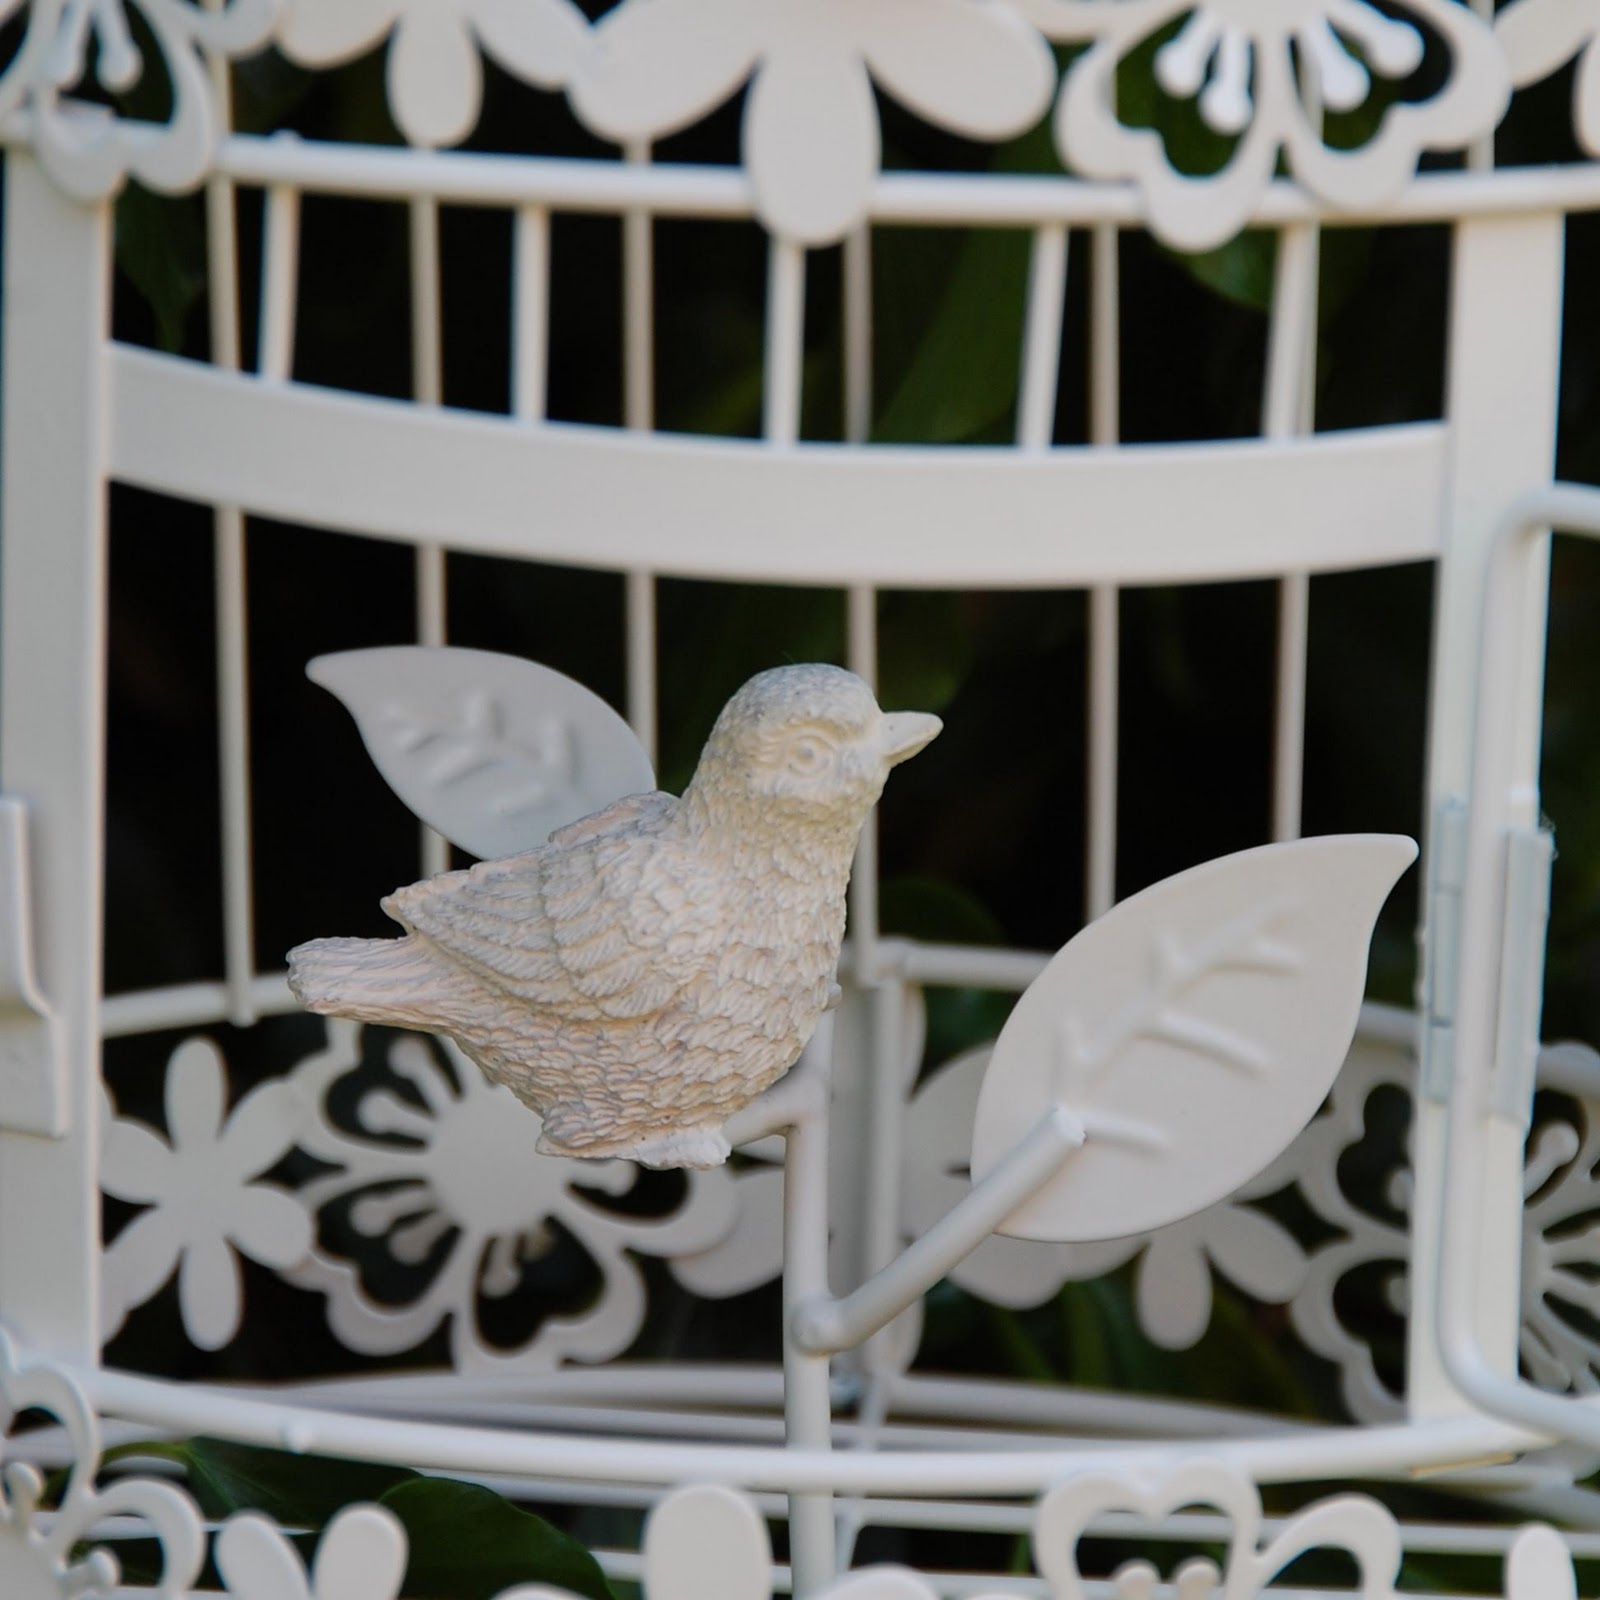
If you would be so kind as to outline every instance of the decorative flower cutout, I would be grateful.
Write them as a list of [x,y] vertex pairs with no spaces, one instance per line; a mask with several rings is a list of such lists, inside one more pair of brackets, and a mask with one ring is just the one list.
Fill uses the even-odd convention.
[[[1600,1343],[1593,1335],[1600,1298],[1600,1125],[1593,1102],[1579,1100],[1558,1119],[1538,1125],[1531,1136],[1525,1174],[1521,1358],[1534,1380],[1547,1388],[1588,1394],[1600,1391]],[[1584,1075],[1594,1074],[1596,1053],[1581,1044],[1547,1046],[1540,1056],[1546,1066],[1567,1059]]]
[[[1343,1154],[1368,1136],[1367,1119],[1373,1096],[1384,1091],[1414,1097],[1415,1071],[1402,1013],[1394,1013],[1388,1037],[1359,1039],[1323,1113],[1298,1141],[1296,1182],[1316,1213],[1339,1230],[1338,1236],[1311,1252],[1304,1286],[1291,1303],[1291,1320],[1306,1346],[1338,1364],[1345,1407],[1361,1422],[1390,1421],[1404,1415],[1404,1398],[1379,1373],[1372,1342],[1373,1319],[1364,1315],[1358,1329],[1347,1326],[1339,1309],[1339,1290],[1358,1273],[1380,1273],[1389,1308],[1399,1320],[1409,1312],[1408,1264],[1412,1177],[1406,1148],[1383,1177],[1384,1215],[1348,1195],[1338,1180]],[[1529,1139],[1524,1172],[1523,1257],[1520,1358],[1533,1380],[1554,1391],[1600,1392],[1600,1342],[1592,1334],[1600,1297],[1600,1126],[1587,1101],[1580,1102],[1536,1126]],[[1572,1059],[1581,1069],[1575,1076],[1592,1075],[1596,1055],[1586,1046],[1560,1043],[1541,1050],[1542,1071]]]
[[[144,1524],[160,1544],[163,1562],[161,1581],[150,1592],[155,1600],[180,1600],[198,1575],[204,1548],[202,1525],[192,1500],[172,1485],[125,1477],[101,1491],[94,1486],[100,1463],[101,1442],[98,1424],[81,1390],[62,1374],[45,1364],[20,1364],[9,1341],[0,1333],[0,1424],[24,1410],[38,1408],[62,1422],[72,1446],[72,1466],[57,1511],[40,1527],[36,1514],[44,1485],[38,1470],[24,1461],[9,1461],[0,1472],[0,1594],[7,1600],[57,1600],[80,1594],[107,1593],[118,1585],[119,1567],[115,1556],[101,1547],[82,1552],[82,1544],[107,1517],[128,1517]],[[9,1454],[0,1438],[0,1461]]]
[[406,1572],[407,1541],[404,1529],[394,1514],[378,1506],[360,1505],[344,1509],[328,1524],[318,1543],[309,1575],[292,1543],[267,1516],[250,1512],[236,1514],[223,1525],[215,1540],[215,1562],[229,1593],[238,1600],[396,1600]]
[[[1487,26],[1458,0],[1407,0],[1403,8],[1437,32],[1451,51],[1451,72],[1445,85],[1427,101],[1391,105],[1374,139],[1357,150],[1329,148],[1297,82],[1296,56],[1305,64],[1322,105],[1351,111],[1370,98],[1373,74],[1395,81],[1407,77],[1423,59],[1423,38],[1416,25],[1387,16],[1367,0],[1118,0],[1020,0],[1026,14],[1051,37],[1093,41],[1069,71],[1057,109],[1056,136],[1065,161],[1095,179],[1135,179],[1145,192],[1152,229],[1178,247],[1196,250],[1218,246],[1242,227],[1284,153],[1296,177],[1328,203],[1347,207],[1381,205],[1410,179],[1422,150],[1458,148],[1492,129],[1506,109],[1510,92],[1505,62]],[[1168,163],[1160,134],[1123,125],[1116,115],[1116,75],[1123,60],[1141,44],[1179,20],[1184,26],[1155,53],[1155,73],[1162,90],[1179,99],[1195,99],[1201,117],[1214,131],[1239,137],[1228,165],[1213,177],[1184,177]]]
[[744,155],[763,220],[777,233],[805,243],[831,243],[865,215],[881,153],[873,81],[928,121],[974,138],[993,140],[1022,132],[1044,113],[1055,83],[1054,61],[1043,39],[1000,0],[878,0],[625,0],[598,24],[569,91],[576,111],[596,132],[621,142],[656,139],[692,123],[750,81],[743,131]]
[[[454,1361],[461,1370],[546,1367],[568,1356],[595,1363],[626,1349],[644,1324],[645,1282],[629,1252],[666,1255],[705,1250],[734,1227],[733,1187],[723,1170],[685,1173],[686,1192],[679,1206],[665,1217],[625,1215],[600,1203],[591,1192],[620,1197],[635,1187],[639,1170],[628,1161],[575,1161],[536,1153],[540,1119],[452,1049],[446,1060],[418,1034],[396,1034],[385,1059],[394,1084],[366,1083],[354,1099],[355,1131],[335,1122],[328,1113],[329,1093],[360,1066],[357,1028],[337,1021],[329,1029],[329,1048],[297,1068],[293,1080],[315,1112],[300,1143],[336,1171],[313,1178],[298,1193],[311,1215],[342,1207],[352,1229],[400,1267],[428,1277],[421,1290],[398,1306],[380,1305],[362,1289],[360,1265],[318,1245],[288,1277],[327,1294],[329,1326],[349,1349],[365,1354],[389,1354],[412,1348],[448,1319]],[[503,1299],[520,1287],[525,1269],[555,1247],[558,1229],[577,1241],[599,1272],[602,1284],[593,1304],[571,1316],[548,1316],[524,1346],[505,1354],[485,1341],[477,1319],[480,1299]]]
[[432,147],[454,144],[468,135],[478,118],[483,90],[479,46],[510,73],[539,88],[555,89],[567,82],[588,33],[587,22],[571,0],[292,0],[292,9],[278,36],[282,49],[292,59],[314,67],[340,62],[369,50],[393,30],[387,64],[387,91],[391,111],[402,133],[413,144]]
[[[281,0],[232,0],[214,10],[191,0],[60,0],[54,4],[32,4],[22,45],[0,79],[0,121],[22,105],[31,111],[30,139],[42,165],[60,187],[74,196],[93,200],[113,191],[130,175],[156,190],[182,190],[199,183],[209,166],[220,132],[202,51],[228,56],[244,55],[266,41]],[[172,110],[161,127],[116,116],[102,106],[63,102],[63,97],[88,76],[113,93],[131,89],[151,72],[166,78]],[[129,13],[141,17],[159,60],[159,69],[140,49]],[[0,6],[0,17],[18,8],[15,0]]]
[[[1086,1600],[1089,1590],[1078,1561],[1078,1545],[1093,1521],[1110,1511],[1132,1511],[1158,1519],[1190,1506],[1212,1506],[1229,1518],[1233,1531],[1223,1568],[1204,1558],[1187,1561],[1174,1575],[1171,1592],[1180,1600],[1217,1600],[1259,1595],[1287,1565],[1310,1550],[1333,1547],[1347,1550],[1357,1563],[1363,1600],[1391,1600],[1402,1554],[1400,1530],[1385,1506],[1365,1496],[1345,1495],[1316,1503],[1292,1518],[1264,1545],[1261,1498],[1254,1484],[1234,1467],[1204,1459],[1187,1461],[1160,1476],[1089,1473],[1070,1479],[1050,1492],[1039,1505],[1034,1534],[1035,1562],[1056,1600]],[[1127,1563],[1110,1577],[1118,1600],[1153,1600],[1164,1591],[1158,1573],[1147,1562]]]
[[165,1088],[165,1111],[170,1144],[139,1122],[116,1118],[108,1099],[100,1186],[109,1196],[150,1206],[118,1235],[103,1257],[104,1334],[108,1337],[119,1328],[128,1310],[150,1298],[178,1267],[179,1304],[188,1336],[202,1349],[215,1350],[228,1343],[238,1331],[242,1304],[241,1276],[235,1251],[280,1270],[296,1264],[311,1246],[309,1218],[285,1189],[251,1180],[277,1163],[293,1145],[302,1114],[298,1094],[284,1081],[267,1082],[250,1092],[224,1122],[225,1068],[213,1042],[195,1037],[179,1047],[169,1062]]
[[1508,1551],[1506,1565],[1506,1600],[1577,1600],[1576,1576],[1571,1558],[1559,1533],[1548,1525],[1536,1524],[1520,1530]]
[[[724,1486],[696,1485],[673,1490],[656,1505],[647,1519],[642,1551],[644,1569],[641,1583],[645,1600],[668,1600],[704,1593],[714,1587],[707,1579],[715,1573],[714,1592],[723,1600],[773,1600],[773,1567],[770,1541],[763,1516],[748,1495]],[[902,1567],[874,1566],[846,1574],[816,1592],[816,1600],[936,1600],[936,1591],[918,1574]],[[497,1600],[563,1600],[564,1592],[542,1586],[528,1586],[503,1593]],[[974,1594],[971,1600],[1002,1600],[1002,1596]]]
[[1408,1023],[1404,1013],[1392,1013],[1395,1025],[1386,1036],[1359,1035],[1324,1110],[1297,1141],[1297,1183],[1310,1207],[1339,1233],[1311,1253],[1304,1285],[1290,1305],[1291,1323],[1304,1345],[1339,1365],[1342,1400],[1352,1416],[1363,1422],[1389,1421],[1404,1413],[1404,1400],[1380,1375],[1371,1341],[1373,1321],[1365,1315],[1358,1330],[1346,1325],[1339,1304],[1339,1289],[1357,1273],[1378,1275],[1389,1311],[1404,1318],[1408,1298],[1407,1271],[1410,1243],[1405,1217],[1410,1208],[1411,1172],[1406,1149],[1396,1151],[1393,1165],[1381,1173],[1367,1172],[1367,1187],[1380,1182],[1384,1212],[1353,1199],[1342,1187],[1339,1176],[1344,1153],[1368,1138],[1368,1113],[1374,1096],[1386,1092],[1414,1099],[1416,1071],[1412,1049],[1405,1041]]
[[1513,83],[1520,88],[1546,77],[1577,55],[1580,60],[1574,83],[1574,126],[1579,140],[1588,153],[1600,158],[1600,0],[1515,0],[1495,17],[1496,37],[1509,62]]

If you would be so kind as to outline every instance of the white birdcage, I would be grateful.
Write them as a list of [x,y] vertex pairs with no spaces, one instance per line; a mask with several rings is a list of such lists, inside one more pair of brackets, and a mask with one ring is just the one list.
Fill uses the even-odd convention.
[[[1576,1594],[1571,1560],[1600,1555],[1593,1266],[1600,1057],[1538,1042],[1551,848],[1538,800],[1549,531],[1600,537],[1600,490],[1554,483],[1567,219],[1600,209],[1600,11],[1592,0],[1394,0],[853,0],[624,0],[593,23],[568,0],[39,0],[7,8],[1,746],[5,1014],[0,1042],[0,1396],[18,1458],[72,1470],[53,1509],[26,1470],[9,1469],[0,1506],[0,1600],[111,1591],[120,1540],[159,1540],[155,1593],[196,1593],[209,1537],[218,1585],[243,1600],[393,1600],[406,1536],[387,1510],[347,1512],[326,1531],[314,1581],[272,1523],[242,1512],[217,1525],[136,1453],[102,1474],[107,1446],[196,1435],[476,1480],[530,1504],[650,1511],[642,1546],[600,1551],[605,1570],[664,1596],[1180,1595],[1312,1594],[1296,1558],[1331,1547],[1371,1600],[1395,1594],[1402,1557],[1482,1556],[1480,1594],[1539,1600]],[[310,586],[342,533],[415,549],[415,618],[387,619],[387,642],[445,643],[449,556],[588,568],[620,579],[628,719],[647,753],[656,748],[662,579],[836,588],[851,667],[873,682],[881,592],[1062,589],[1086,593],[1085,921],[1116,902],[1119,720],[1119,594],[1138,587],[1271,579],[1278,587],[1270,837],[1300,836],[1312,578],[1415,562],[1435,567],[1417,1009],[1369,1005],[1324,1108],[1275,1162],[1223,1200],[1200,1192],[1198,1214],[1143,1230],[1035,1219],[1030,1240],[988,1238],[1059,1166],[1074,1131],[1048,1119],[969,1192],[968,1147],[1051,1105],[1048,1050],[969,1051],[919,1082],[925,988],[959,986],[1067,1003],[1073,983],[1121,981],[1116,963],[1042,981],[1047,954],[885,937],[875,837],[857,855],[842,1006],[775,1109],[750,1121],[745,1163],[689,1174],[662,1213],[614,1208],[634,1170],[534,1155],[532,1125],[464,1064],[409,1037],[269,1030],[295,1009],[276,950],[257,949],[255,891],[327,870],[252,818],[251,755],[292,710],[250,693],[249,641],[309,657],[291,611],[246,604],[247,519],[252,547]],[[210,509],[211,555],[179,528],[162,560],[213,571],[217,700],[207,742],[162,753],[219,785],[223,971],[103,995],[108,596],[115,484]],[[1285,1334],[1335,1365],[1349,1425],[918,1369],[908,1302],[942,1273],[993,1304],[1026,1308],[1142,1254],[1137,1308],[1147,1334],[1176,1346],[1205,1328],[1216,1268],[1286,1313]],[[871,443],[874,245],[890,229],[1029,239],[1012,445]],[[1251,227],[1277,239],[1259,438],[1119,445],[1119,240],[1207,251]],[[1349,227],[1446,229],[1446,388],[1437,419],[1316,431],[1313,401],[1322,236]],[[658,433],[657,228],[758,234],[767,259],[759,438]],[[412,399],[373,396],[295,371],[314,290],[302,275],[301,204],[386,203],[408,217]],[[210,361],[112,337],[110,295],[115,198],[127,180],[159,193],[205,192]],[[571,218],[599,218],[620,234],[618,426],[548,419],[553,271]],[[267,47],[318,72],[383,49],[398,146],[234,131],[231,64]],[[621,1360],[650,1316],[642,1257],[709,1302],[784,1278],[782,1367]],[[270,1274],[301,1291],[356,1373],[296,1382],[193,1364],[232,1340]],[[879,169],[879,112],[890,102],[963,139],[997,142],[1048,121],[1066,175]],[[610,147],[598,158],[453,150],[477,122],[487,59],[530,104],[545,90]],[[504,412],[450,405],[441,346],[446,291],[510,305]],[[1497,168],[1493,136],[1514,94],[1574,63],[1574,130],[1593,162]],[[598,1284],[589,1301],[498,1341],[479,1322],[556,1229],[576,1242]],[[839,245],[841,437],[802,441],[807,296]],[[1157,131],[1118,120],[1119,91],[1141,75],[1228,141],[1216,172],[1178,173]],[[1377,1094],[1410,1105],[1409,1150],[1389,1157],[1403,1203],[1379,1215],[1341,1186]],[[1342,1285],[1374,1268],[1399,1285],[1407,1335],[1403,1394],[1340,1312]],[[441,286],[440,213],[496,217],[510,231],[509,279]],[[182,1341],[168,1372],[121,1370],[101,1348],[177,1272]],[[864,1529],[965,1534],[962,1571],[855,1568]],[[745,92],[742,166],[652,159],[652,147]],[[432,1276],[386,1299],[318,1225],[341,1207],[345,1232]],[[1322,123],[1426,69],[1357,150],[1330,148]],[[140,1071],[165,1132],[131,1115],[110,1042],[145,1039]],[[1260,1003],[1281,1032],[1322,1004],[1323,947],[1306,933],[1311,989]],[[405,697],[404,661],[339,691],[379,722]],[[1429,1519],[1403,1491],[1420,1478],[1478,1508],[1472,1520]],[[1087,442],[1057,440],[1059,389],[1083,372]],[[263,1042],[231,1110],[220,1031]],[[305,801],[356,836],[362,802],[308,780]],[[1251,1202],[1289,1189],[1317,1225],[1300,1238]],[[1168,901],[1146,917],[1151,958],[1183,964]],[[1377,870],[1334,846],[1304,855],[1329,882]],[[445,1332],[450,1370],[397,1371],[394,1360]],[[1082,340],[1066,326],[1068,261],[1089,274]],[[114,100],[142,78],[166,81],[149,121]],[[102,1239],[102,1192],[145,1209]],[[500,662],[473,691],[516,698],[515,668]],[[1033,1571],[1008,1571],[1006,1538],[1032,1536]],[[1223,1049],[1201,1020],[1173,1048]],[[424,833],[422,867],[448,865],[444,839]],[[774,1564],[766,1522],[785,1527],[789,1559]],[[1110,1570],[1129,1543],[1167,1555]],[[1268,854],[1253,903],[1289,868]],[[1163,1578],[1181,1552],[1227,1551]],[[1561,1097],[1533,1129],[1535,1088]]]

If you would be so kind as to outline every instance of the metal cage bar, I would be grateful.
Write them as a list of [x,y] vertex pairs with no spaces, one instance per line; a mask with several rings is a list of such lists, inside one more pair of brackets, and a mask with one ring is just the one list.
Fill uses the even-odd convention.
[[[427,408],[443,405],[442,299],[439,202],[432,196],[414,196],[408,207],[408,233],[412,291],[411,303],[412,386],[416,403]],[[414,559],[416,594],[416,630],[419,644],[435,646],[445,644],[447,632],[447,553],[443,543],[429,542],[417,544]],[[420,829],[422,874],[429,877],[448,870],[451,857],[449,841],[425,824]]]
[[[1088,597],[1088,663],[1085,921],[1092,921],[1110,908],[1116,897],[1120,628],[1120,604],[1117,586],[1103,583],[1090,589]],[[1098,447],[1114,446],[1120,438],[1120,285],[1119,234],[1114,227],[1102,224],[1091,232],[1090,312],[1090,443]]]
[[[648,432],[655,426],[655,295],[653,217],[645,206],[629,207],[623,216],[624,295],[623,318],[624,360],[624,422],[629,431]],[[657,612],[655,579],[650,569],[635,567],[625,575],[628,717],[653,763],[658,754]],[[627,146],[626,161],[633,166],[649,165],[650,147],[641,143]]]
[[541,206],[520,206],[514,214],[512,322],[512,375],[511,404],[513,416],[526,421],[543,420],[547,406],[549,322],[550,250],[549,213]]
[[[1286,227],[1279,236],[1269,337],[1266,390],[1263,406],[1263,434],[1269,439],[1284,439],[1311,432],[1313,419],[1306,399],[1315,373],[1319,230],[1310,223]],[[1280,580],[1275,677],[1276,690],[1272,792],[1272,836],[1278,840],[1296,839],[1300,835],[1304,762],[1306,681],[1309,644],[1309,574],[1292,571]]]

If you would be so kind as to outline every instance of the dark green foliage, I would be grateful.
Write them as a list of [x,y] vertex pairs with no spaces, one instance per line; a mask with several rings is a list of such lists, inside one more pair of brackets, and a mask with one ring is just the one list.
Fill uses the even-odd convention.
[[[106,1451],[105,1462],[158,1457],[181,1466],[186,1484],[206,1518],[221,1521],[239,1511],[260,1511],[293,1533],[303,1556],[308,1556],[332,1519],[347,1505],[374,1502],[390,1510],[406,1528],[409,1561],[402,1590],[405,1600],[488,1600],[516,1584],[546,1584],[592,1600],[614,1600],[601,1570],[588,1549],[547,1521],[479,1485],[370,1463],[283,1452],[201,1437],[185,1441],[134,1443]],[[124,1573],[151,1578],[157,1551],[141,1546],[123,1549]]]
[[318,1529],[342,1507],[355,1502],[377,1500],[389,1490],[419,1476],[411,1470],[319,1456],[294,1454],[199,1436],[183,1443],[159,1448],[160,1453],[182,1465],[189,1490],[207,1518],[223,1519],[239,1510],[261,1510],[286,1527]]
[[405,1525],[410,1555],[403,1591],[409,1600],[488,1600],[513,1584],[542,1582],[593,1600],[612,1600],[606,1581],[590,1552],[538,1516],[519,1509],[499,1495],[477,1485],[444,1479],[420,1478],[389,1489],[379,1501]]

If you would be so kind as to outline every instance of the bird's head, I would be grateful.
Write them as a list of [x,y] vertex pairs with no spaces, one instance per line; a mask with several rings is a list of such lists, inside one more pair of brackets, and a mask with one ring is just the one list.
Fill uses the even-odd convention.
[[890,768],[923,748],[942,729],[939,718],[924,713],[882,713],[868,685],[859,676],[833,665],[809,664],[772,669],[755,676],[734,695],[717,718],[687,795],[718,825],[746,826],[762,815],[849,833],[851,843],[881,791]]

